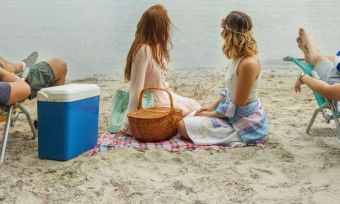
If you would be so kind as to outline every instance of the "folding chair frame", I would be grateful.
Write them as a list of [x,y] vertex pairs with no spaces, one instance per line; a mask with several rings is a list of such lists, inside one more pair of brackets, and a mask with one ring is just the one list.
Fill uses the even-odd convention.
[[14,126],[16,120],[19,114],[14,115],[13,121],[12,118],[13,111],[15,108],[19,108],[21,112],[25,115],[27,119],[33,134],[33,139],[37,137],[37,132],[35,128],[31,117],[29,113],[21,104],[17,103],[10,106],[8,111],[7,112],[7,113],[3,138],[1,145],[0,164],[0,168],[3,163],[4,162],[6,146],[7,144],[10,127]]
[[[316,92],[313,92],[315,98],[319,106],[314,112],[306,129],[306,133],[310,134],[310,131],[315,119],[319,112],[322,112],[325,119],[327,123],[330,123],[330,120],[334,120],[336,128],[336,134],[337,142],[339,142],[340,144],[340,124],[339,120],[340,114],[336,105],[335,101],[333,101],[326,99],[321,96]],[[303,61],[303,59],[300,59],[292,57],[285,57],[284,60],[286,61],[290,61],[294,62],[297,66],[303,70],[305,74],[307,74],[313,77],[313,69],[311,65]],[[332,114],[331,115],[329,114],[325,111],[326,109],[330,110]]]

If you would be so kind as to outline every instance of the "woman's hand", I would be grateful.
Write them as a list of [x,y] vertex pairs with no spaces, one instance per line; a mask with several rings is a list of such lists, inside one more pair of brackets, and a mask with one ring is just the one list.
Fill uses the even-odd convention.
[[208,112],[213,110],[209,108],[202,108],[196,112],[195,115],[196,116],[203,116],[201,115],[202,113],[203,112]]

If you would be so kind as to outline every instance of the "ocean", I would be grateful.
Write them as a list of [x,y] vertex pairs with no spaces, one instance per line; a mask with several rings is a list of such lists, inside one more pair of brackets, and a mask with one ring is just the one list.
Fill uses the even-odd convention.
[[37,50],[40,54],[40,61],[55,57],[63,59],[68,63],[69,70],[68,75],[68,80],[82,79],[90,77],[121,78],[124,69],[126,56],[134,36],[136,25],[144,11],[150,6],[158,2],[165,6],[174,25],[172,32],[173,47],[171,51],[171,61],[168,69],[177,70],[185,69],[194,71],[201,68],[214,70],[226,67],[228,62],[221,51],[220,24],[221,18],[233,10],[244,11],[252,17],[254,26],[254,34],[259,46],[259,56],[264,70],[276,70],[287,73],[295,69],[293,65],[282,60],[286,55],[302,56],[296,45],[296,39],[299,27],[304,27],[319,46],[321,52],[332,55],[340,49],[340,19],[337,15],[340,8],[340,0],[256,0],[166,0],[160,1],[143,0],[0,0],[1,9],[0,16],[0,56],[13,61],[17,61],[25,57],[30,51]]

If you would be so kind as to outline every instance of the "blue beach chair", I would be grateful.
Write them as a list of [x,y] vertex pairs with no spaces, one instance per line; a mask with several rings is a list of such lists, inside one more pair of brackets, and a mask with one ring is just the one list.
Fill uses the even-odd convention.
[[3,117],[4,115],[5,125],[3,137],[1,144],[0,161],[0,168],[2,164],[3,164],[5,156],[5,152],[9,133],[10,127],[13,127],[15,123],[18,118],[19,114],[23,113],[26,117],[31,128],[33,135],[33,139],[37,136],[37,132],[31,117],[29,113],[20,103],[17,103],[7,107],[0,107],[5,112],[1,113],[2,115]]
[[[331,120],[334,120],[336,128],[336,133],[337,141],[340,142],[340,125],[339,120],[340,114],[337,107],[337,101],[330,100],[326,99],[320,95],[316,92],[313,92],[314,97],[318,105],[314,112],[306,129],[306,133],[310,134],[310,131],[315,119],[319,112],[322,112],[323,116],[327,123],[330,123]],[[286,57],[282,60],[286,61],[290,61],[296,64],[304,73],[309,75],[315,78],[319,78],[317,74],[313,69],[312,65],[311,65],[307,63],[302,59],[291,57]]]

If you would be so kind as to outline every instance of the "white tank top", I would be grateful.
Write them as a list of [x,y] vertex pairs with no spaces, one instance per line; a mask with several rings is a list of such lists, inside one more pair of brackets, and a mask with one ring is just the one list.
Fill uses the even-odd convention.
[[[243,57],[233,60],[232,60],[232,61],[229,68],[226,73],[225,80],[225,86],[226,88],[229,92],[228,99],[230,100],[234,100],[236,96],[237,82],[238,78],[236,72],[238,66],[243,58]],[[256,79],[251,91],[250,95],[248,99],[248,103],[251,102],[252,102],[258,99],[258,84],[261,77],[262,73],[260,73],[259,77]]]

